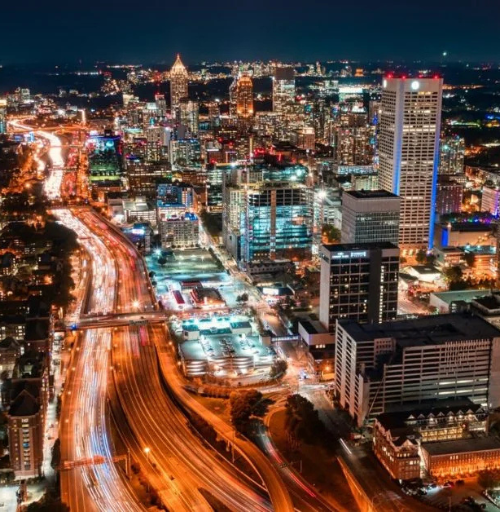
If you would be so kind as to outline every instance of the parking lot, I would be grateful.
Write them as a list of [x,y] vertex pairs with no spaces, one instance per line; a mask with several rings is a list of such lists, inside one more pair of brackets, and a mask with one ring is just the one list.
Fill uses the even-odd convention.
[[[153,254],[146,257],[148,270],[154,272],[153,279],[156,283],[156,295],[161,300],[165,308],[174,311],[190,311],[200,306],[194,303],[190,289],[182,285],[187,282],[199,282],[203,288],[211,288],[217,291],[222,297],[224,304],[207,305],[205,309],[212,309],[233,308],[241,305],[237,299],[245,293],[249,294],[251,290],[248,284],[231,276],[219,266],[209,251],[202,249],[181,250],[175,251],[164,259],[168,260],[162,265],[158,263],[159,255]],[[173,291],[178,291],[183,299],[176,300]]]
[[[239,378],[254,375],[256,369],[269,369],[276,357],[274,349],[263,345],[257,333],[257,327],[251,318],[243,315],[231,315],[172,322],[172,328],[176,334],[185,340],[179,345],[186,375],[191,376],[199,376],[207,373],[220,378]],[[260,371],[260,378],[263,378]]]
[[449,511],[450,507],[457,512],[464,512],[484,510],[493,512],[494,511],[498,512],[498,508],[481,494],[483,489],[479,485],[476,478],[463,479],[463,484],[457,485],[453,480],[450,486],[437,485],[435,488],[428,488],[425,495],[417,498],[439,509]]

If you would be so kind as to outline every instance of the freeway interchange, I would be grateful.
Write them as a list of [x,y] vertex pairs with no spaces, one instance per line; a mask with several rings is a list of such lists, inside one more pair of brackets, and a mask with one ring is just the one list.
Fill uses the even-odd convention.
[[[147,449],[146,461],[142,465],[152,485],[156,488],[163,503],[171,510],[212,510],[200,490],[207,491],[231,510],[291,510],[293,506],[286,487],[272,465],[263,456],[254,462],[270,496],[271,502],[259,486],[242,481],[233,468],[202,442],[188,427],[186,418],[164,389],[158,366],[156,349],[166,340],[165,326],[161,325],[107,325],[113,319],[93,317],[98,326],[86,330],[78,350],[63,401],[62,440],[63,459],[102,456],[109,461],[112,457],[109,449],[110,439],[104,415],[106,386],[114,386],[117,392],[113,393],[127,421],[130,439],[125,439],[135,459],[143,460]],[[86,313],[100,311],[115,313],[126,312],[138,307],[145,312],[144,318],[154,317],[154,297],[147,279],[145,265],[131,244],[90,209],[79,208],[72,210],[54,210],[58,219],[77,233],[92,262],[92,279],[89,284]],[[126,480],[117,476],[118,471],[113,462],[79,467],[62,474],[62,496],[73,510],[139,510],[140,506],[131,495]],[[70,491],[75,487],[81,491],[77,494]],[[82,411],[81,418],[76,412]]]

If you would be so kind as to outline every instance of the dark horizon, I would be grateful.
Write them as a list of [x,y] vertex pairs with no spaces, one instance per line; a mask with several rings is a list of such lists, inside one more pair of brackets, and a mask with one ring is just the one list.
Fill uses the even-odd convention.
[[317,0],[311,0],[305,4],[296,0],[274,0],[271,5],[263,0],[241,1],[236,7],[231,0],[218,0],[209,7],[201,0],[189,0],[180,7],[169,7],[159,0],[150,0],[142,10],[131,0],[110,0],[100,9],[91,4],[86,10],[72,9],[64,0],[49,0],[42,9],[36,0],[25,0],[21,7],[3,7],[0,28],[5,43],[0,50],[0,64],[46,64],[85,61],[107,61],[119,63],[153,62],[169,65],[179,51],[185,62],[252,60],[322,61],[345,59],[362,61],[415,60],[438,62],[447,51],[449,61],[486,62],[500,62],[500,44],[497,37],[500,3],[490,0],[484,0],[480,9],[470,0],[443,0],[439,2],[423,0],[416,5],[393,0],[381,0],[377,3],[366,0],[340,4]]

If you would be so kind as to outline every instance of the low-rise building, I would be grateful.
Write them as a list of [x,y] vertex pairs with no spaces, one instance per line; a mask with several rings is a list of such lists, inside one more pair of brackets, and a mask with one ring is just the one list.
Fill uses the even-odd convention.
[[[455,469],[456,461],[471,461],[470,457],[463,457],[465,445],[457,444],[466,441],[470,441],[469,447],[475,445],[478,451],[482,451],[481,444],[487,434],[488,410],[484,407],[469,400],[450,400],[448,401],[433,401],[430,405],[418,404],[409,405],[403,410],[384,413],[375,418],[373,434],[373,447],[375,455],[394,479],[409,480],[421,477],[423,465],[432,476],[441,476],[453,473],[442,473],[450,470],[448,462],[453,461],[451,467]],[[446,464],[438,454],[447,454]],[[478,471],[474,468],[468,467],[466,473]],[[453,471],[454,475],[462,471]]]
[[479,437],[481,438],[458,439],[454,441],[423,444],[421,448],[422,460],[426,471],[433,477],[455,477],[465,475],[475,475],[479,472],[485,470],[500,469],[500,440],[495,437]]

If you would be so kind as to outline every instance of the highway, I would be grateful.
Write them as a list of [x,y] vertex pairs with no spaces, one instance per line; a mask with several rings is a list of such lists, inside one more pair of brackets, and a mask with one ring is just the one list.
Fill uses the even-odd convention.
[[[163,388],[159,374],[154,337],[163,335],[164,330],[160,327],[142,325],[118,328],[114,326],[112,360],[116,392],[131,431],[143,450],[148,449],[149,472],[159,485],[158,490],[163,502],[172,510],[212,510],[199,490],[204,489],[231,510],[238,511],[257,510],[272,510],[264,492],[235,476],[235,470],[193,433],[187,425],[187,420]],[[116,311],[128,312],[132,309],[147,313],[154,310],[154,297],[149,286],[143,261],[139,258],[133,247],[91,210],[75,209],[74,214],[105,244],[108,251],[107,260],[116,262],[117,272],[117,296]],[[102,323],[106,325],[107,320],[103,318]]]
[[[70,507],[71,511],[133,511],[142,509],[112,460],[113,456],[106,420],[106,402],[110,362],[111,330],[106,328],[88,330],[80,336],[72,353],[66,377],[66,386],[63,394],[60,437],[63,466],[93,460],[95,456],[102,457],[106,462],[102,464],[90,464],[61,471],[61,490],[62,500]],[[113,310],[116,299],[115,289],[116,275],[114,264],[109,258],[104,244],[96,237],[68,210],[53,210],[59,221],[76,232],[80,242],[91,258],[92,264],[92,274],[85,274],[89,280],[92,275],[89,291],[89,301],[83,301],[86,285],[81,286],[78,304],[83,308]]]
[[[64,159],[62,153],[62,147],[61,140],[54,134],[45,131],[37,130],[35,133],[38,138],[42,138],[48,142],[49,148],[48,153],[52,164],[49,175],[45,181],[44,190],[46,195],[49,200],[55,200],[60,198],[61,194],[61,186],[64,174]],[[34,131],[33,127],[23,124],[16,120],[11,120],[10,124],[19,130],[30,131]],[[40,161],[39,167],[40,169],[41,162]]]

